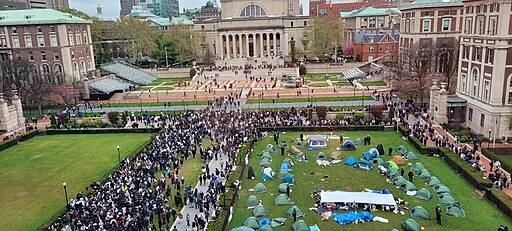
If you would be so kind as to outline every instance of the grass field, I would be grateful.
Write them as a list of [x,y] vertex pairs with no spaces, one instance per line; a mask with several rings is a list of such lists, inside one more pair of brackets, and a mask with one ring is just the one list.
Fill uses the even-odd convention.
[[174,78],[159,78],[157,79],[153,82],[147,85],[150,86],[157,86],[163,83],[166,83],[166,85],[171,85],[176,84],[181,81],[186,82],[191,80],[191,78],[185,77],[178,77]]
[[58,212],[65,208],[65,197],[62,182],[67,182],[68,199],[75,198],[76,193],[82,191],[93,182],[104,176],[114,169],[118,165],[117,145],[120,146],[121,159],[130,154],[146,141],[150,139],[150,134],[98,134],[96,135],[65,135],[43,136],[36,137],[25,142],[0,152],[0,204],[2,208],[0,212],[0,230],[34,230],[44,223]]
[[318,81],[326,81],[325,76],[328,75],[331,77],[328,77],[332,80],[336,80],[337,76],[342,74],[340,73],[317,73],[313,74],[306,74],[306,78],[307,80]]
[[337,81],[339,82],[334,81],[332,82],[334,86],[351,86],[351,84],[347,81]]
[[313,82],[310,84],[308,84],[308,86],[313,87],[326,87],[330,85],[326,82]]
[[366,82],[359,82],[364,86],[387,86],[387,84],[383,81],[370,81]]
[[138,107],[142,106],[143,107],[164,106],[164,103],[165,103],[169,106],[180,106],[187,105],[185,106],[192,105],[204,105],[208,104],[208,101],[180,101],[178,102],[151,102],[133,103],[119,103],[105,104],[102,106],[107,107],[115,108],[126,107]]
[[[306,98],[284,98],[274,99],[276,104],[277,103],[287,103],[304,102],[309,102],[307,101],[311,100],[314,102],[326,102],[347,101],[358,101],[363,100],[363,96],[359,96],[353,97],[354,96],[349,96],[347,97],[317,97],[319,98],[314,97],[310,99]],[[267,103],[272,103],[272,99],[252,99],[247,101],[248,104]],[[364,100],[373,101],[373,97],[369,96],[364,96]]]
[[[290,195],[291,200],[307,215],[303,219],[310,225],[317,224],[321,230],[390,230],[395,227],[401,230],[400,223],[411,216],[407,210],[404,216],[390,212],[375,212],[373,215],[389,219],[389,223],[372,222],[349,225],[339,225],[332,218],[327,221],[322,221],[320,216],[307,208],[313,207],[314,201],[310,196],[313,189],[356,191],[361,191],[365,189],[388,189],[396,197],[402,198],[409,202],[409,209],[419,204],[426,209],[433,220],[414,219],[426,230],[495,230],[501,224],[511,224],[510,220],[487,200],[478,196],[472,187],[468,184],[441,159],[437,157],[420,156],[420,161],[429,170],[431,174],[438,177],[444,184],[450,188],[454,197],[463,206],[467,218],[459,218],[451,217],[445,214],[445,205],[441,205],[443,212],[443,226],[438,226],[435,221],[435,207],[439,200],[435,197],[429,201],[420,200],[407,195],[401,190],[385,182],[385,178],[379,175],[376,168],[368,172],[344,165],[343,162],[327,167],[318,166],[315,162],[315,154],[319,151],[307,151],[305,147],[300,149],[308,155],[309,162],[295,162],[291,172],[295,177],[295,184]],[[249,195],[255,195],[269,211],[270,218],[286,217],[285,212],[290,206],[275,206],[274,200],[278,194],[277,189],[281,182],[276,175],[275,180],[264,182],[269,192],[263,194],[255,194],[247,190],[261,181],[259,164],[260,158],[256,154],[261,153],[272,140],[269,136],[256,143],[252,157],[248,163],[254,168],[256,175],[256,180],[250,180],[244,178],[237,206],[234,210],[230,228],[241,226],[247,217],[252,216],[252,210],[245,209],[245,202]],[[360,158],[362,153],[382,142],[386,151],[389,146],[396,147],[403,144],[410,150],[418,152],[395,132],[364,132],[343,132],[345,140],[349,139],[362,138],[367,135],[372,136],[372,146],[357,146],[357,151],[342,151],[343,159],[350,157]],[[277,175],[281,163],[284,158],[278,153],[273,153],[272,167]],[[330,140],[329,150],[321,150],[328,155],[340,144],[337,140]],[[298,139],[299,133],[281,134],[280,140],[288,140],[292,137]],[[289,230],[293,221],[288,219],[284,226],[276,227],[275,231]],[[418,178],[414,178],[413,183],[419,188],[423,187],[424,181]],[[385,160],[390,159],[387,155],[381,157]],[[430,187],[426,187],[435,195]],[[407,172],[410,166],[405,166]]]

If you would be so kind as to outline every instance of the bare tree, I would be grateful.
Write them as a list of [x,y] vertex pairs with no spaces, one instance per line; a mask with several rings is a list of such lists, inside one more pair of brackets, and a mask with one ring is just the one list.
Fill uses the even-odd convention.
[[438,72],[442,74],[443,79],[442,81],[447,83],[447,89],[449,93],[453,93],[455,85],[456,79],[456,74],[458,70],[459,41],[458,39],[450,38],[442,39],[437,40],[436,49],[436,58],[438,61],[437,66]]

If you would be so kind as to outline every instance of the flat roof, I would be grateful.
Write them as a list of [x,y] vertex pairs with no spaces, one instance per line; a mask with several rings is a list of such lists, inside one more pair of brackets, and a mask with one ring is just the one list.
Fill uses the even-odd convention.
[[93,20],[86,20],[72,15],[68,13],[64,13],[56,10],[50,9],[32,9],[28,10],[14,10],[0,11],[0,26],[21,25],[46,24],[91,24]]

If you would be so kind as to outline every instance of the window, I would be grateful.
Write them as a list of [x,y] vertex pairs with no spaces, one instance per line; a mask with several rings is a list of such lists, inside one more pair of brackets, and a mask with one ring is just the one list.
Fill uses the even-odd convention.
[[81,35],[79,34],[77,35],[76,36],[76,43],[77,45],[81,45],[82,43]]
[[373,47],[371,46],[369,46],[368,49],[369,52],[372,52],[373,51]]
[[261,7],[257,5],[249,5],[242,10],[240,14],[241,17],[252,17],[265,16],[266,14],[265,10]]
[[72,51],[71,52],[72,59],[75,59],[75,53],[76,52]]
[[69,43],[72,47],[74,44],[74,36],[70,34],[69,37]]
[[32,41],[31,36],[27,36],[23,37],[25,38],[25,43],[26,47],[33,47],[33,45]]
[[79,49],[79,58],[83,58],[83,50],[81,49]]
[[423,23],[423,32],[429,32],[430,30],[430,20],[424,20]]
[[385,27],[385,18],[383,17],[379,17],[378,20],[378,26],[381,27]]
[[478,93],[478,86],[479,80],[478,71],[477,69],[473,69],[472,75],[473,77],[473,88],[472,86],[471,96],[476,97]]
[[475,47],[474,50],[474,61],[481,61],[481,49],[483,48],[479,47]]
[[44,47],[45,45],[44,37],[42,35],[38,35],[37,38],[38,43],[39,47]]
[[53,47],[58,46],[57,39],[56,35],[50,35],[50,40],[52,48]]
[[367,26],[367,21],[368,23],[367,18],[361,18],[361,28],[366,28]]
[[442,31],[448,31],[450,26],[450,19],[443,19],[442,22]]
[[472,32],[472,22],[471,18],[467,18],[469,19],[466,19],[466,24],[465,33],[467,34],[471,34]]
[[294,22],[292,20],[291,25],[291,27],[294,27]]
[[489,101],[490,91],[490,81],[486,80],[484,82],[484,101]]
[[489,33],[491,36],[495,36],[497,32],[496,29],[496,18],[491,18],[490,21],[489,29]]
[[461,77],[462,75],[461,83],[461,87],[460,91],[464,93],[467,93],[467,78],[466,74],[462,74]]
[[471,108],[469,108],[468,113],[468,120],[472,121],[473,115],[473,109]]
[[59,52],[58,51],[55,51],[53,52],[54,60],[59,60]]
[[55,26],[49,26],[49,32],[55,32]]
[[29,34],[30,32],[29,27],[28,26],[24,26],[23,28],[23,32],[26,34]]
[[4,27],[0,27],[0,34],[5,34],[5,32]]
[[470,49],[469,46],[463,46],[463,59],[469,59],[469,53]]
[[485,121],[485,114],[482,113],[480,119],[480,126],[482,126],[483,128]]
[[486,59],[486,63],[493,64],[494,56],[494,49],[490,48],[485,49],[487,50]]
[[483,19],[482,18],[478,18],[477,23],[477,31],[478,35],[482,35],[484,30],[483,21]]
[[16,52],[15,55],[16,60],[21,60],[21,56],[20,52]]
[[0,47],[7,47],[7,42],[5,38],[1,38],[0,41]]
[[29,52],[28,56],[29,54],[29,59],[30,61],[34,61],[34,57],[32,52]]
[[38,33],[42,33],[42,26],[37,26],[37,31]]
[[376,26],[376,21],[375,17],[371,17],[369,20],[369,28],[375,28]]
[[15,27],[11,27],[11,31],[14,35],[15,34],[17,33],[17,28]]
[[45,51],[41,51],[41,57],[42,61],[46,61],[47,60],[46,53]]
[[12,39],[13,43],[13,47],[15,48],[19,48],[20,46],[19,38],[17,36],[13,36]]

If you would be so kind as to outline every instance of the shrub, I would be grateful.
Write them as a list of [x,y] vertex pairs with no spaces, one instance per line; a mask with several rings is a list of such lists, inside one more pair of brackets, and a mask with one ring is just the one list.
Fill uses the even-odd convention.
[[374,118],[378,119],[382,119],[383,113],[383,108],[379,105],[373,105],[371,109],[371,113]]
[[56,119],[54,115],[50,115],[51,125],[53,127],[54,127],[58,124],[57,123]]
[[360,120],[365,118],[364,112],[357,112],[354,114],[354,118]]
[[110,123],[115,124],[117,124],[118,116],[118,112],[114,112],[116,111],[112,112],[108,112],[107,114],[107,117],[110,122]]
[[305,65],[303,64],[302,63],[299,67],[299,73],[302,77],[303,76],[307,74],[307,70]]
[[190,71],[190,77],[192,78],[197,74],[197,70],[195,68],[191,68]]
[[343,120],[345,118],[345,114],[343,113],[338,113],[340,114],[336,114],[336,119],[341,120]]
[[127,112],[121,114],[121,118],[123,125],[126,125],[128,121],[127,118]]
[[325,120],[327,113],[327,107],[323,106],[317,106],[316,109],[317,115],[320,120]]
[[494,188],[492,188],[486,192],[486,197],[492,202],[507,215],[512,218],[512,198],[503,192],[498,189]]
[[487,179],[483,179],[481,173],[477,171],[462,159],[450,150],[446,148],[440,148],[441,155],[443,155],[445,160],[455,171],[460,172],[463,177],[471,184],[477,189],[482,190],[488,188],[492,188],[493,185],[491,181]]
[[67,124],[69,121],[69,113],[66,113],[62,112],[58,114],[58,120],[59,124]]

